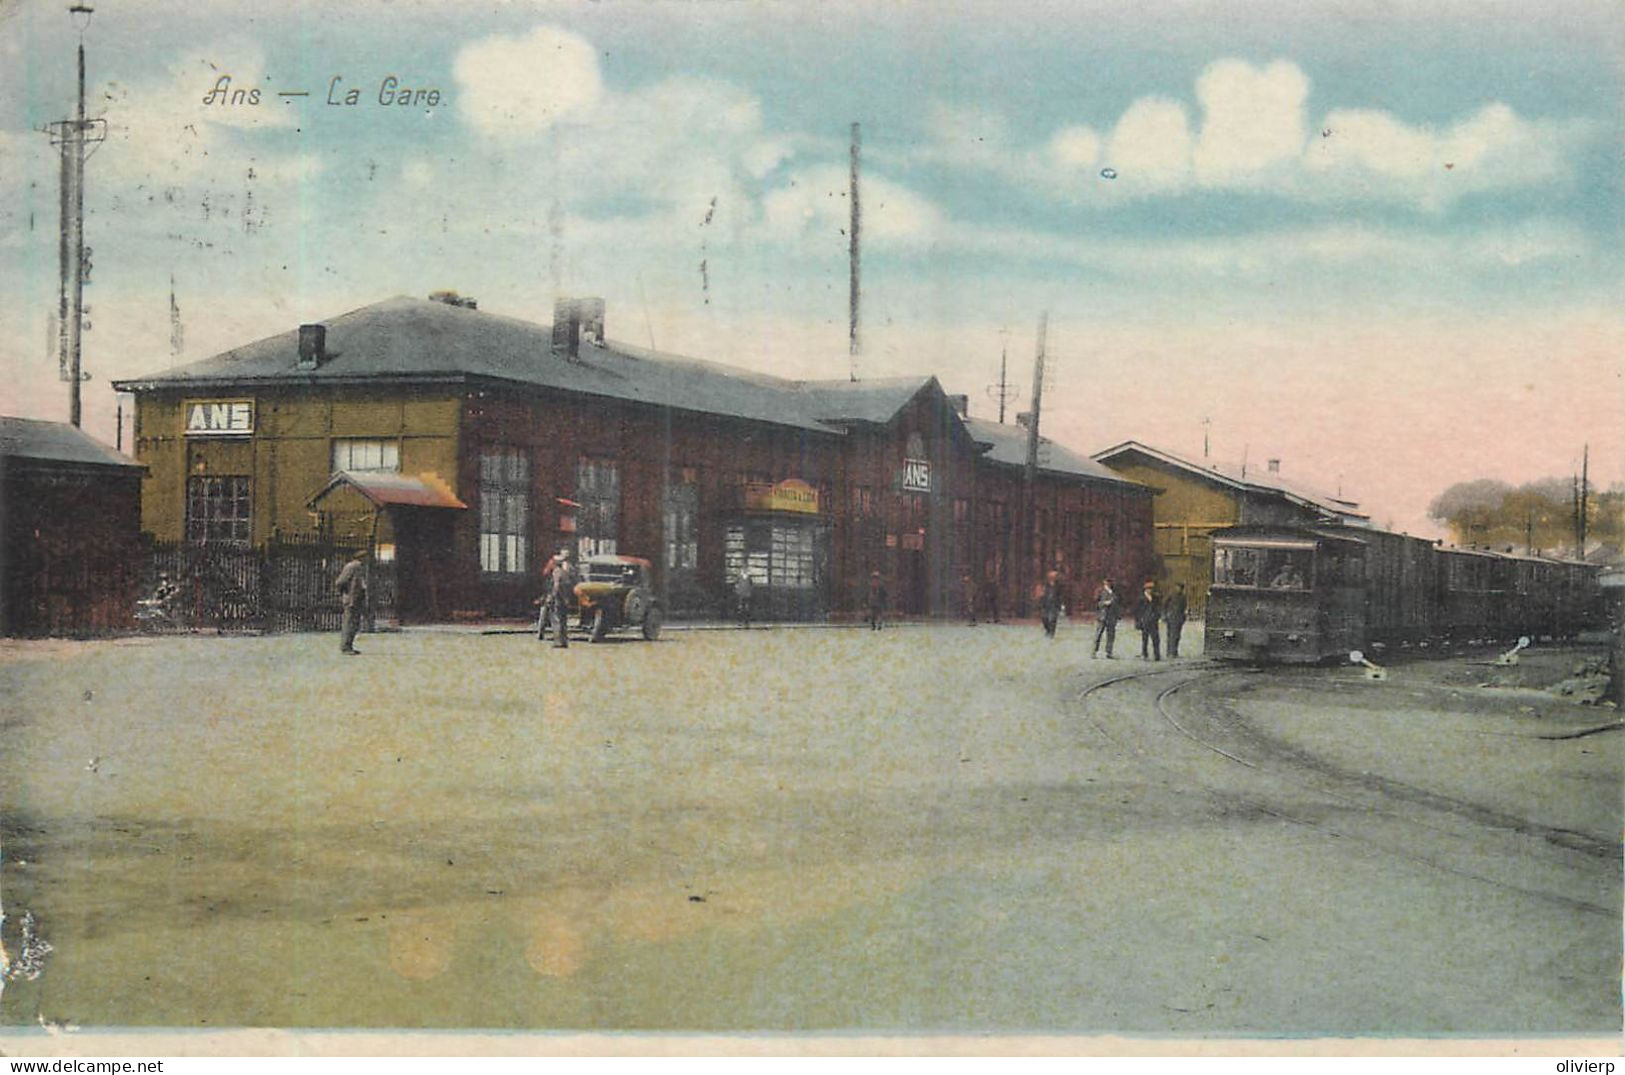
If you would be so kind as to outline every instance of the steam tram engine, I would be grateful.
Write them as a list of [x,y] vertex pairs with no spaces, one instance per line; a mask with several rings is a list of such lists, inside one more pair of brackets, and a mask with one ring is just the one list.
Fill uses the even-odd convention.
[[1471,549],[1438,549],[1430,541],[1374,529],[1327,525],[1314,527],[1260,526],[1226,528],[1213,533],[1212,581],[1207,604],[1205,654],[1214,657],[1255,662],[1309,663],[1344,658],[1351,650],[1419,644],[1432,640],[1466,641],[1538,637],[1564,638],[1603,622],[1595,565]]

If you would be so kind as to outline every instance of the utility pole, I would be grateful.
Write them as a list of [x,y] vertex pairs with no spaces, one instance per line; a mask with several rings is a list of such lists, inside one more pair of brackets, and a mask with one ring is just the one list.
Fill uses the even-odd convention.
[[1211,418],[1204,416],[1201,421],[1203,428],[1203,457],[1204,461],[1209,458],[1210,448],[1210,434]]
[[[1007,381],[1007,340],[1001,339],[1001,356],[1000,377],[996,385],[992,385],[987,388],[988,395],[998,402],[998,423],[1005,424],[1006,404],[1015,397],[1015,388]],[[1000,334],[1002,338],[1008,335],[1008,329],[1001,329]]]
[[1576,554],[1576,559],[1585,559],[1585,546],[1588,534],[1588,525],[1587,514],[1589,497],[1588,492],[1588,469],[1589,447],[1588,443],[1584,445],[1579,491],[1578,516],[1578,536]]
[[850,167],[849,272],[849,330],[850,380],[857,381],[857,357],[860,351],[860,235],[861,215],[859,186],[861,145],[859,123],[853,122],[851,126]]
[[77,51],[77,106],[75,118],[48,123],[45,130],[61,149],[58,336],[60,377],[70,383],[69,420],[76,427],[81,425],[81,383],[84,378],[81,366],[82,333],[84,326],[83,290],[89,266],[84,238],[83,182],[87,145],[105,140],[106,121],[85,119],[85,56],[83,36],[94,8],[78,2],[68,8],[80,35]]
[[1033,380],[1031,410],[1028,416],[1027,447],[1024,480],[1022,542],[1020,566],[1020,606],[1025,613],[1029,599],[1030,581],[1026,576],[1028,567],[1034,560],[1036,513],[1036,484],[1040,434],[1039,434],[1047,332],[1048,313],[1044,310],[1039,317]]

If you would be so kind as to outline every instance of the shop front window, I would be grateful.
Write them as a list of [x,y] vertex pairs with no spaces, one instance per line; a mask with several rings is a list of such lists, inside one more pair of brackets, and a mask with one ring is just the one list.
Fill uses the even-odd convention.
[[665,515],[666,565],[668,569],[679,571],[693,571],[698,565],[698,533],[697,529],[698,497],[697,484],[680,484],[672,487],[668,493]]
[[726,577],[730,582],[747,573],[754,584],[789,589],[812,589],[815,585],[815,539],[813,529],[806,525],[763,523],[729,527],[724,534],[724,564]]

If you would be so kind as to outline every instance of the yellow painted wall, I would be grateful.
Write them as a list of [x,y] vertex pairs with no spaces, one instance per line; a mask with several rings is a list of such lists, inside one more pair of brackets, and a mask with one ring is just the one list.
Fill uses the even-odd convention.
[[[184,535],[186,478],[191,474],[246,475],[252,477],[253,542],[262,544],[276,528],[284,532],[311,532],[316,526],[306,502],[330,480],[333,440],[345,438],[397,439],[402,474],[434,473],[456,492],[460,401],[443,389],[430,396],[407,389],[325,390],[318,393],[288,388],[254,393],[138,394],[136,456],[149,467],[142,494],[142,527],[161,540],[178,540]],[[255,399],[255,432],[250,438],[184,437],[185,401],[204,398]]]
[[1153,499],[1154,550],[1163,562],[1166,592],[1172,592],[1174,583],[1185,582],[1193,613],[1204,608],[1211,575],[1211,545],[1207,535],[1214,529],[1238,524],[1240,517],[1240,495],[1196,478],[1180,470],[1137,460],[1104,464],[1124,476],[1161,490]]

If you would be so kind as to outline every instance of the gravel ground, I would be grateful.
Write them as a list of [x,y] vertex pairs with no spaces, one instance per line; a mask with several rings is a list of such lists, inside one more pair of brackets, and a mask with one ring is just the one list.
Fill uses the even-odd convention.
[[[362,658],[340,658],[333,635],[16,644],[0,649],[0,809],[8,952],[26,909],[50,945],[39,977],[9,983],[0,1010],[8,1024],[552,1028],[654,1030],[1064,1031],[1186,1036],[1606,1033],[1618,1025],[1618,926],[1332,839],[1227,799],[1099,736],[1082,717],[1078,690],[1140,661],[1089,661],[1085,628],[1068,624],[1053,642],[1033,627],[921,627],[882,631],[707,631],[553,651],[522,635],[416,634],[364,636]],[[1380,700],[1362,684],[1325,689],[1304,678],[1248,699],[1249,717],[1326,756],[1618,835],[1620,737],[1606,734],[1569,741],[1589,753],[1496,733],[1594,721],[1483,710],[1483,689],[1444,685],[1423,705],[1390,705],[1409,685],[1398,669]]]

